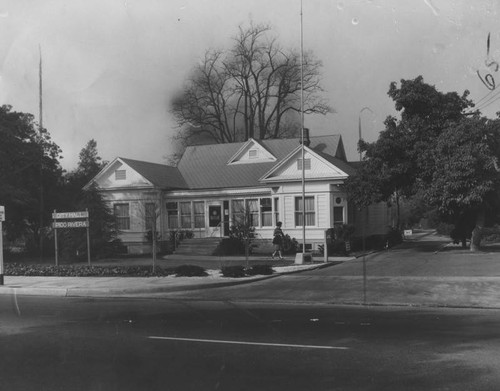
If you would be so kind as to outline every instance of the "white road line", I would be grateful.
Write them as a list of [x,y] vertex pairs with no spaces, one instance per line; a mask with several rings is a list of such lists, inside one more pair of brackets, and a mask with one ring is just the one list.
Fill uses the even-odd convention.
[[17,316],[21,316],[21,313],[18,303],[16,290],[14,288],[14,303]]
[[334,346],[308,345],[288,344],[270,343],[239,341],[216,340],[204,339],[183,338],[173,337],[150,336],[149,335],[149,339],[169,340],[178,341],[195,342],[212,343],[227,344],[248,345],[261,346],[284,347],[296,348],[313,349],[325,349],[344,350],[348,350],[348,347]]

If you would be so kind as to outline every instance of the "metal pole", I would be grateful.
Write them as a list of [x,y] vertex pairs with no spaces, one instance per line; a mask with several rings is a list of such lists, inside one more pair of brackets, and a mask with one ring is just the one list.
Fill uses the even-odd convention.
[[302,176],[301,180],[302,184],[302,240],[303,244],[302,249],[302,262],[306,261],[305,260],[306,242],[306,237],[305,204],[305,165],[304,130],[304,107],[303,84],[303,28],[303,5],[301,0],[300,19],[300,46],[301,50],[300,61],[301,87],[300,101],[301,109],[301,136],[302,144],[301,148],[302,170]]
[[[54,231],[55,249],[55,265],[58,266],[58,246],[57,233],[57,229],[54,223]],[[56,211],[54,208],[54,216],[56,215]],[[57,219],[53,219],[55,223],[55,221]]]
[[[366,222],[365,216],[366,208],[362,208],[360,212],[362,217],[362,240],[363,262],[363,303],[366,304],[367,298],[367,281],[366,260],[365,256],[366,250],[365,228]],[[359,142],[362,140],[362,134],[361,115],[363,111],[367,110],[373,113],[373,111],[368,107],[363,107],[359,113],[358,120]],[[359,161],[362,162],[362,153],[360,149],[359,154]]]
[[87,235],[87,251],[88,263],[89,267],[91,265],[90,248],[90,224],[88,214],[88,209],[86,209],[87,215],[87,220],[86,218],[87,224],[87,229],[86,227]]
[[4,269],[3,250],[3,234],[2,225],[2,221],[0,218],[0,285],[4,285]]

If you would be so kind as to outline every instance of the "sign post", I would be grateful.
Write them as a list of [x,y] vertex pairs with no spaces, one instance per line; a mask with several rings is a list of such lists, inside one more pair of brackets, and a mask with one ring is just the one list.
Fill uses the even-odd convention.
[[[55,209],[52,215],[53,221],[54,234],[55,244],[55,263],[58,267],[58,250],[57,233],[57,229],[66,228],[86,228],[87,234],[87,252],[88,264],[90,267],[90,242],[89,221],[89,217],[88,208],[84,211],[72,212],[62,212],[58,213]],[[61,220],[63,221],[56,221]]]
[[0,206],[0,285],[4,285],[4,270],[3,249],[3,233],[2,222],[5,221],[5,208],[4,206]]

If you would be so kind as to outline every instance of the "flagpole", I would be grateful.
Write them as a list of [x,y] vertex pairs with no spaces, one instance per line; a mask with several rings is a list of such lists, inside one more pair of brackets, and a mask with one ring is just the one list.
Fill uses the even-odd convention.
[[39,54],[40,58],[39,63],[39,127],[40,149],[40,196],[39,237],[39,241],[40,261],[43,257],[43,217],[44,205],[43,182],[43,158],[44,154],[43,149],[43,117],[42,88],[42,56],[41,45],[39,45]]
[[304,105],[303,82],[303,68],[304,64],[303,51],[303,0],[301,0],[300,9],[300,52],[301,50],[300,59],[301,89],[300,97],[301,113],[301,142],[302,176],[302,240],[303,244],[302,249],[302,262],[306,261],[305,260],[306,242],[306,237],[305,204],[305,164],[304,131]]

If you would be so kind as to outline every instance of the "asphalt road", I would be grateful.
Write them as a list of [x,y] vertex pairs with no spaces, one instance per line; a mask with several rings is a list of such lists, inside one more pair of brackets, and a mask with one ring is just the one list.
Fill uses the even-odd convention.
[[0,301],[0,390],[14,390],[244,390],[500,390],[499,328],[500,311],[487,310],[362,307],[252,303],[227,299],[221,301],[173,299],[81,299],[17,296],[1,296]]

